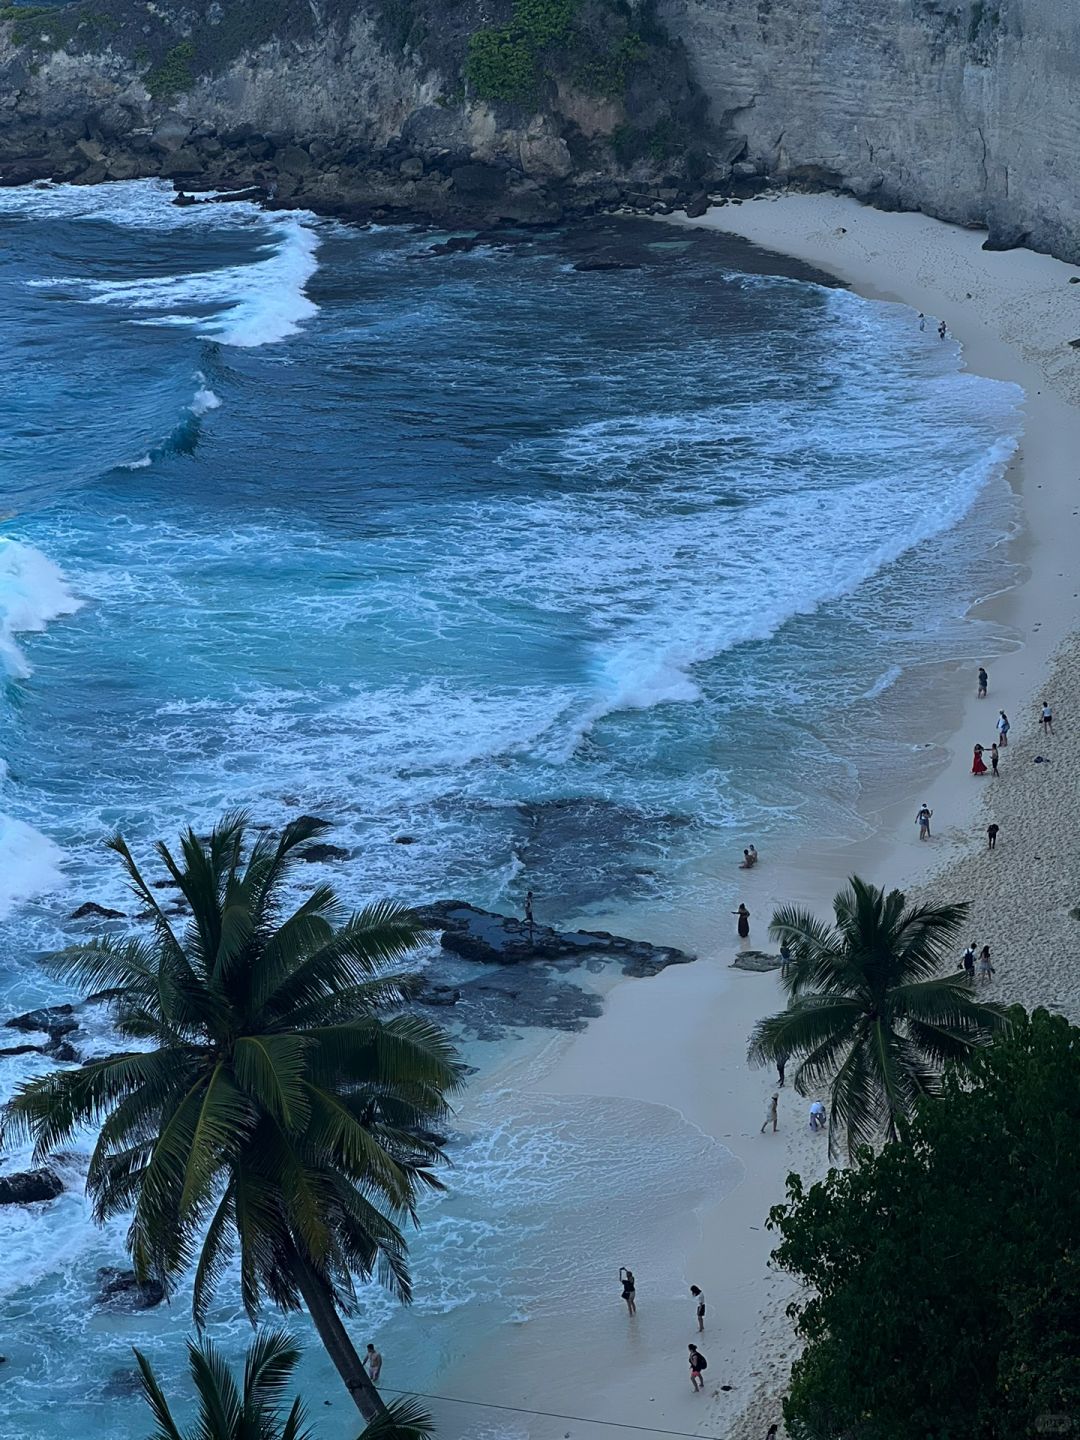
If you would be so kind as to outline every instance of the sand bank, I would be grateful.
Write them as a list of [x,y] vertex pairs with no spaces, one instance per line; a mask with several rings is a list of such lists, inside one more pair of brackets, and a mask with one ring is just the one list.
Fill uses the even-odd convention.
[[[929,735],[945,758],[929,792],[894,793],[875,804],[872,840],[758,867],[742,885],[759,943],[774,904],[794,900],[826,913],[830,897],[853,869],[879,883],[917,887],[939,898],[972,900],[972,936],[991,945],[998,968],[988,994],[1080,1012],[1080,980],[1068,958],[1080,926],[1067,912],[1080,901],[1073,878],[1080,872],[1080,771],[1071,758],[1073,718],[1080,710],[1080,645],[1067,645],[1051,676],[1050,661],[1080,620],[1076,556],[1080,547],[1080,353],[1067,343],[1080,335],[1080,270],[1031,252],[987,253],[981,235],[916,215],[883,214],[840,197],[785,195],[717,208],[691,223],[728,231],[832,273],[868,297],[905,303],[934,326],[943,318],[975,373],[1020,383],[1027,393],[1025,439],[1009,477],[1022,505],[1023,531],[1008,548],[1022,567],[1021,584],[996,595],[993,575],[977,615],[999,626],[1014,648],[992,665],[990,696],[976,699],[977,653],[937,670],[932,683],[952,695],[948,733]],[[504,1081],[559,1095],[614,1096],[670,1107],[730,1149],[739,1163],[739,1181],[726,1197],[682,1218],[682,1240],[667,1254],[638,1254],[634,1236],[620,1237],[643,1296],[638,1317],[627,1319],[613,1275],[610,1312],[593,1332],[581,1334],[570,1315],[557,1351],[531,1352],[526,1337],[508,1375],[477,1372],[475,1394],[499,1401],[663,1431],[758,1440],[778,1413],[792,1342],[784,1308],[791,1293],[786,1278],[768,1270],[767,1210],[782,1197],[789,1168],[814,1177],[826,1169],[824,1140],[807,1132],[807,1103],[788,1088],[780,1091],[780,1132],[762,1135],[759,1129],[776,1077],[745,1065],[746,1038],[755,1021],[780,1004],[775,976],[730,969],[736,946],[730,917],[697,914],[659,921],[660,937],[698,950],[698,963],[614,987],[603,1016],[579,1036],[553,1045],[542,1071],[505,1075]],[[685,1349],[696,1333],[687,1286],[703,1285],[710,1302],[701,1346],[710,1361],[706,1396],[690,1393]],[[990,743],[999,706],[1008,710],[1014,727],[997,782],[970,776],[971,745]],[[598,1425],[529,1417],[529,1435],[591,1437],[617,1433]],[[935,809],[935,839],[920,845],[912,817],[924,797]],[[1056,706],[1055,737],[1038,732],[1036,707],[1044,688]],[[996,853],[987,853],[985,831],[990,813],[1002,828]]]

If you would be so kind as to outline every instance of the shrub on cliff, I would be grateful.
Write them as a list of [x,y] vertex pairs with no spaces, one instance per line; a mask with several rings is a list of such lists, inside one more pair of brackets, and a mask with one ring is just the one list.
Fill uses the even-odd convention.
[[949,1070],[940,1099],[920,1106],[905,1144],[889,1144],[877,1155],[864,1150],[853,1167],[805,1190],[798,1176],[788,1177],[788,1203],[773,1208],[768,1223],[782,1237],[773,1261],[802,1281],[810,1295],[791,1307],[806,1350],[795,1363],[784,1409],[787,1431],[796,1440],[914,1440],[1007,1440],[1070,1433],[1080,1412],[1080,1042],[1080,1029],[1039,1010],[1029,1018],[1017,1012],[1011,1030],[975,1056],[969,1068]]

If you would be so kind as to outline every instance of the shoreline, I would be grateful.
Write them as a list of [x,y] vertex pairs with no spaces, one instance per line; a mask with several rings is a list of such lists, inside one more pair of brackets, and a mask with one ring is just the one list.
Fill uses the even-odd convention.
[[[899,303],[946,321],[963,346],[964,369],[1024,387],[1025,432],[1006,477],[1019,502],[1022,528],[1005,546],[1020,573],[965,612],[1003,629],[1011,646],[992,661],[989,697],[977,701],[974,679],[980,656],[935,666],[935,679],[951,690],[945,733],[934,737],[942,758],[932,785],[879,797],[866,814],[874,837],[763,866],[743,886],[755,919],[751,945],[760,941],[773,904],[793,900],[822,914],[850,872],[938,899],[973,899],[972,924],[999,944],[993,906],[1001,891],[1012,897],[1014,925],[1030,918],[1031,864],[1011,853],[1004,887],[985,864],[985,809],[992,801],[1002,817],[1010,805],[1025,815],[1047,801],[1028,784],[1030,776],[1062,783],[1054,816],[1059,840],[1080,790],[1062,769],[1025,768],[1040,744],[1032,708],[1055,660],[1056,704],[1064,718],[1067,695],[1080,707],[1080,652],[1068,653],[1067,639],[1080,625],[1080,585],[1070,578],[1072,548],[1080,533],[1072,456],[1080,454],[1080,356],[1067,343],[1080,329],[1080,301],[1066,289],[1077,268],[1031,251],[983,252],[982,235],[920,215],[880,212],[840,196],[787,194],[711,210],[699,219],[672,218],[664,223],[716,228],[830,273],[865,297]],[[665,914],[662,933],[700,954],[694,966],[674,967],[642,984],[621,979],[606,996],[603,1014],[579,1034],[548,1046],[543,1074],[509,1065],[499,1081],[557,1095],[614,1096],[667,1106],[730,1149],[742,1172],[732,1192],[687,1218],[688,1241],[665,1256],[627,1256],[641,1280],[668,1266],[669,1289],[700,1283],[710,1300],[703,1348],[710,1362],[706,1397],[693,1396],[682,1375],[686,1342],[696,1337],[688,1302],[683,1334],[655,1330],[644,1310],[630,1326],[631,1370],[603,1376],[579,1376],[574,1355],[558,1356],[559,1404],[549,1407],[551,1370],[524,1351],[505,1392],[468,1366],[454,1391],[637,1425],[754,1440],[776,1419],[795,1345],[784,1309],[794,1290],[786,1277],[767,1269],[773,1242],[763,1225],[769,1208],[784,1199],[784,1176],[794,1168],[812,1181],[828,1168],[824,1140],[806,1131],[806,1101],[782,1090],[779,1136],[758,1134],[773,1075],[747,1069],[744,1046],[751,1026],[780,1003],[774,979],[729,968],[736,944],[729,917]],[[968,773],[972,738],[988,743],[999,706],[1008,710],[1014,728],[996,793]],[[1047,986],[1046,972],[1014,967],[987,992],[997,998],[1060,1003]],[[920,846],[911,820],[924,792],[936,813],[935,843]],[[1075,870],[1064,845],[1053,875],[1060,891]],[[557,1440],[560,1422],[532,1420],[528,1433]],[[609,1326],[628,1328],[614,1286]],[[573,1434],[600,1437],[606,1426],[577,1424]],[[1068,997],[1080,1012],[1076,985]]]

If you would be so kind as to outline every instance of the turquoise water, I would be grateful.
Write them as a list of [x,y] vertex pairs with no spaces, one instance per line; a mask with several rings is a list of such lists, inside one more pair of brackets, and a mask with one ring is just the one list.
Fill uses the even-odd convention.
[[[101,839],[119,826],[137,848],[238,804],[271,825],[302,811],[328,817],[351,857],[328,872],[351,901],[382,893],[516,908],[529,887],[545,920],[639,908],[654,918],[693,900],[694,858],[721,844],[796,845],[808,832],[857,833],[861,765],[905,764],[876,738],[891,687],[955,646],[968,602],[996,583],[996,545],[1012,521],[1002,470],[1017,441],[1019,390],[962,373],[957,348],[917,329],[910,312],[787,275],[737,245],[613,221],[604,239],[641,268],[577,274],[562,235],[532,235],[513,247],[425,257],[432,236],[227,206],[177,210],[158,186],[0,190],[0,322],[11,383],[0,443],[0,1005],[12,1011],[53,996],[33,957],[78,933],[66,914],[85,898],[126,909],[129,897],[101,857]],[[415,1313],[402,1317],[371,1296],[365,1314],[387,1354],[420,1344],[422,1382],[520,1316],[583,1301],[558,1289],[536,1246],[595,1256],[596,1282],[621,1262],[589,1227],[590,1149],[617,1136],[654,1210],[673,1184],[701,1198],[732,1182],[728,1156],[668,1113],[643,1115],[506,1094],[479,1104],[458,1146],[453,1194],[427,1217]],[[0,1311],[7,1365],[0,1412],[25,1437],[140,1435],[139,1402],[105,1395],[133,1337],[177,1370],[185,1307],[118,1322],[87,1307],[95,1265],[118,1262],[122,1231],[90,1231],[72,1158],[70,1192],[43,1213],[0,1212],[8,1268]],[[37,1062],[0,1060],[4,1092]],[[243,1327],[224,1309],[218,1327],[239,1344]]]

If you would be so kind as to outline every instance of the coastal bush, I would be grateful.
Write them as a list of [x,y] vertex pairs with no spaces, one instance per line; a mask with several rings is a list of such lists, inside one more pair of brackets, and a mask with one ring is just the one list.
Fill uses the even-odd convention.
[[469,37],[465,67],[466,79],[478,98],[519,102],[528,101],[535,93],[540,77],[540,55],[545,48],[569,36],[577,0],[515,0],[510,22],[507,26],[481,28]]
[[401,1010],[416,980],[397,966],[424,934],[409,911],[386,901],[346,918],[332,889],[320,885],[291,913],[287,901],[299,848],[327,827],[309,816],[246,844],[246,816],[225,816],[208,838],[182,835],[179,860],[160,842],[155,852],[191,912],[184,930],[176,932],[121,836],[110,841],[154,927],[152,940],[100,940],[51,957],[53,971],[110,1003],[114,1025],[132,1048],[25,1082],[4,1109],[2,1139],[31,1140],[39,1157],[63,1148],[86,1125],[101,1126],[86,1177],[96,1221],[131,1212],[128,1243],[137,1280],[157,1280],[171,1293],[181,1275],[194,1267],[192,1308],[201,1328],[216,1290],[238,1256],[242,1304],[253,1321],[266,1300],[288,1311],[305,1307],[358,1408],[369,1421],[387,1413],[339,1318],[354,1302],[356,1278],[378,1277],[401,1300],[411,1298],[411,1280],[401,1223],[414,1215],[419,1193],[437,1186],[443,1143],[436,1132],[463,1073],[449,1039],[437,1026]]
[[916,1436],[934,1440],[1007,1440],[1071,1433],[1080,1412],[1080,1051],[1080,1029],[1039,1010],[1029,1017],[1016,1011],[1010,1028],[963,1067],[949,1067],[939,1099],[919,1104],[906,1143],[860,1153],[853,1168],[805,1189],[798,1176],[789,1176],[787,1202],[772,1209],[768,1224],[781,1238],[773,1260],[807,1288],[791,1310],[806,1349],[794,1365],[783,1415],[792,1440],[910,1440]]
[[195,57],[195,48],[191,42],[183,41],[172,47],[165,55],[160,63],[148,72],[144,79],[147,90],[154,99],[167,98],[191,89],[195,80],[192,63]]
[[829,1152],[835,1156],[843,1137],[850,1159],[863,1144],[906,1136],[917,1100],[940,1092],[944,1064],[970,1062],[978,1047],[1009,1022],[1003,1007],[976,1001],[952,951],[967,914],[966,904],[909,907],[901,890],[887,893],[854,875],[833,901],[835,927],[822,922],[804,910],[789,906],[774,912],[769,932],[793,957],[783,982],[789,997],[786,1011],[759,1022],[750,1038],[750,1063],[795,1059],[794,1088],[803,1096],[829,1084]]

